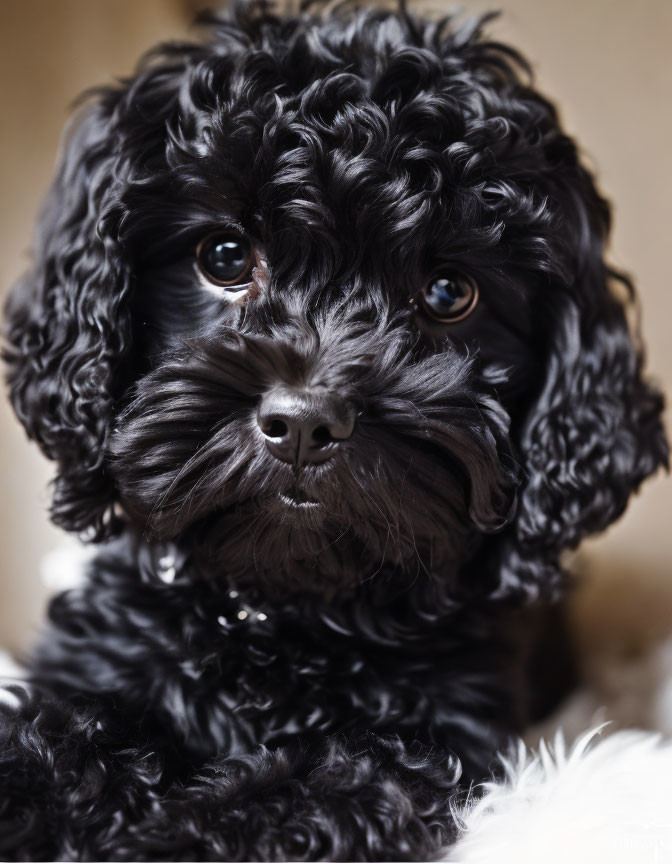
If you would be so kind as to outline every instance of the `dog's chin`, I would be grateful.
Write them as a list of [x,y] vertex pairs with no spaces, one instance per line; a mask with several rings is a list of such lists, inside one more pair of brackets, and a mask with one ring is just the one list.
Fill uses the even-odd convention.
[[385,578],[392,572],[412,583],[423,572],[456,560],[464,540],[464,531],[458,529],[456,535],[446,529],[439,540],[436,536],[424,535],[420,529],[400,531],[387,524],[358,515],[333,501],[320,500],[297,488],[288,489],[251,498],[226,509],[217,510],[187,528],[180,538],[163,538],[182,540],[198,564],[198,571],[215,579],[224,579],[233,586],[258,588],[268,597],[283,599],[296,594],[318,595],[326,600],[345,599],[352,596],[363,583]]

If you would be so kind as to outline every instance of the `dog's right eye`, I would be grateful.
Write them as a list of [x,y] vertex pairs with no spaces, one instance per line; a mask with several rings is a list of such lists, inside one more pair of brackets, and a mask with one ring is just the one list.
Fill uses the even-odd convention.
[[479,298],[478,287],[475,281],[458,272],[445,272],[436,275],[431,279],[420,293],[418,300],[420,306],[430,318],[444,324],[456,323],[466,318],[475,309]]
[[251,272],[254,260],[253,249],[248,239],[231,231],[211,233],[198,244],[196,251],[196,257],[199,270],[206,279],[214,285],[228,287],[244,284]]

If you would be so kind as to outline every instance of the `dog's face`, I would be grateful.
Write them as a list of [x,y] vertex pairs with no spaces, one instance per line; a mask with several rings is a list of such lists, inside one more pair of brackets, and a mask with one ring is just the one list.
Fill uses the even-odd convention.
[[457,31],[383,13],[325,20],[307,17],[281,22],[253,14],[214,24],[210,43],[163,54],[121,89],[104,91],[72,136],[38,236],[36,268],[9,304],[10,380],[17,414],[60,466],[53,516],[68,528],[113,530],[112,505],[154,538],[181,542],[211,569],[235,580],[263,580],[274,588],[342,593],[383,569],[456,575],[472,560],[488,588],[535,588],[555,583],[560,551],[619,515],[631,491],[666,458],[659,395],[645,384],[620,303],[611,296],[602,251],[609,214],[548,103],[520,82],[516,58],[480,38],[478,29]]

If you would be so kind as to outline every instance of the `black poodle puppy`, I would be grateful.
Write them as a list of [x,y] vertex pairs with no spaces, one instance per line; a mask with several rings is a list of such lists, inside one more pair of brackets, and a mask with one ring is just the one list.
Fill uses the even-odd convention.
[[399,12],[311,9],[279,17],[263,2],[208,18],[204,43],[166,45],[149,54],[132,79],[90,93],[66,139],[62,162],[36,234],[33,266],[8,303],[5,352],[12,403],[28,434],[57,465],[52,512],[55,523],[101,544],[82,585],[53,599],[49,626],[31,657],[28,682],[2,710],[0,728],[0,857],[23,859],[425,859],[437,856],[457,833],[450,806],[470,783],[488,777],[494,755],[523,725],[536,687],[523,691],[526,661],[542,649],[524,646],[523,602],[558,597],[564,582],[561,554],[620,516],[633,489],[667,460],[660,394],[642,378],[642,351],[625,318],[635,294],[629,280],[603,262],[610,212],[550,103],[531,87],[527,65],[514,50],[483,37],[481,22],[432,21]]

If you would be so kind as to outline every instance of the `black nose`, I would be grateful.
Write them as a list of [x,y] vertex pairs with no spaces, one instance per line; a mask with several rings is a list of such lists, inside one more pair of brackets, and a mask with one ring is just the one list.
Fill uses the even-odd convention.
[[333,455],[340,442],[347,440],[352,434],[355,421],[355,411],[351,404],[328,392],[318,393],[306,391],[284,389],[272,391],[264,396],[257,412],[257,422],[265,438],[266,445],[270,453],[278,459],[292,465],[323,462]]

